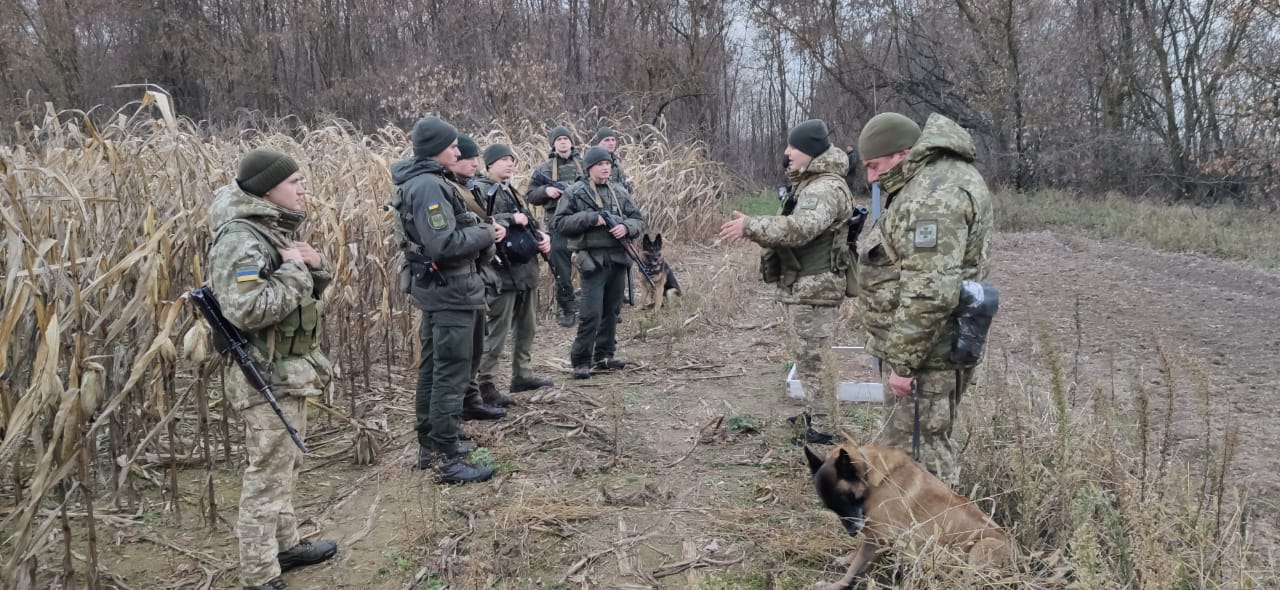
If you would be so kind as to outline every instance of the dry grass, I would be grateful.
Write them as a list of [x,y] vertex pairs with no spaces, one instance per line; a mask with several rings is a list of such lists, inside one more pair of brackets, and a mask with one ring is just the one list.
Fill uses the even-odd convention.
[[[265,144],[296,156],[309,183],[310,218],[301,238],[315,244],[332,263],[336,280],[326,294],[328,315],[323,337],[354,345],[334,348],[341,375],[324,403],[359,416],[362,393],[393,387],[392,372],[410,364],[415,345],[415,316],[393,287],[394,249],[382,206],[392,190],[387,166],[408,153],[405,132],[390,127],[366,136],[341,121],[288,130],[282,121],[229,138],[213,136],[174,114],[165,95],[148,92],[144,99],[92,124],[85,112],[48,110],[37,128],[19,131],[21,143],[0,147],[0,245],[4,262],[0,273],[0,469],[7,503],[0,526],[4,532],[1,587],[29,588],[40,565],[36,559],[55,527],[71,530],[66,505],[136,507],[144,488],[158,487],[178,519],[207,520],[217,515],[211,485],[183,491],[178,478],[179,466],[200,465],[210,474],[218,460],[230,464],[239,444],[216,392],[219,363],[208,356],[203,329],[184,302],[183,293],[202,282],[204,255],[210,235],[203,218],[213,188],[230,181],[240,153]],[[660,129],[609,120],[618,129],[635,129],[620,146],[627,170],[641,188],[635,198],[649,214],[652,229],[691,240],[709,235],[709,217],[729,180],[722,168],[709,162],[700,146],[670,146]],[[481,137],[482,146],[500,135],[513,143],[526,169],[544,158],[545,130],[525,122]],[[187,491],[202,494],[200,514],[180,514],[180,496]],[[361,456],[368,459],[370,442],[364,427],[355,421]],[[72,550],[68,544],[64,569],[71,569]],[[92,510],[84,524],[93,538]],[[94,560],[96,539],[86,550]],[[579,137],[591,135],[580,123]]]

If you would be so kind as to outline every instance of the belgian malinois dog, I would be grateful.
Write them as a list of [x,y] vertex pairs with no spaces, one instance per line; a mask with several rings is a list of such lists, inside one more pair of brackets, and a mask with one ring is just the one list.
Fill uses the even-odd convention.
[[826,590],[847,590],[869,568],[879,549],[888,546],[901,535],[910,535],[922,541],[930,540],[965,553],[970,564],[974,566],[1011,564],[1017,557],[1016,545],[1009,535],[968,499],[958,494],[901,450],[875,445],[858,446],[845,442],[822,459],[806,446],[805,452],[816,490],[824,505],[837,514],[844,529],[851,536],[861,536],[861,544],[848,558],[849,568],[845,576],[835,583],[819,583],[818,588]]
[[665,260],[662,253],[662,237],[659,232],[652,241],[647,233],[643,237],[639,258],[648,271],[649,276],[653,282],[653,287],[646,281],[640,282],[649,301],[648,306],[660,311],[664,298],[670,293],[679,296],[683,294],[680,286],[673,271]]

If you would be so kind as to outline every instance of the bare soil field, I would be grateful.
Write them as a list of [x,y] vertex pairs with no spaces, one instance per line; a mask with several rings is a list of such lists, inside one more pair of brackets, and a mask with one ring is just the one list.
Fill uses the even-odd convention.
[[[769,288],[755,280],[755,248],[668,248],[687,295],[670,303],[659,313],[625,307],[619,355],[630,363],[624,372],[571,381],[567,358],[572,333],[543,318],[534,356],[542,374],[555,379],[559,387],[524,396],[507,420],[467,425],[500,474],[483,485],[443,486],[407,466],[417,447],[409,427],[412,416],[412,371],[407,367],[369,395],[367,416],[386,416],[392,435],[377,466],[354,467],[342,451],[349,442],[339,424],[318,415],[312,421],[315,450],[296,500],[306,533],[339,540],[340,552],[332,562],[285,575],[291,588],[433,589],[510,588],[801,588],[843,573],[834,560],[854,545],[813,495],[801,450],[786,442],[792,434],[784,419],[801,406],[783,397],[783,327]],[[1191,461],[1206,423],[1190,365],[1202,366],[1212,385],[1207,424],[1219,436],[1230,423],[1238,424],[1243,441],[1229,476],[1254,512],[1250,526],[1275,531],[1280,483],[1280,425],[1274,405],[1280,385],[1279,357],[1280,277],[1230,263],[1048,233],[999,235],[993,277],[1002,288],[1002,306],[985,369],[962,410],[963,420],[978,429],[1001,395],[1021,395],[1018,385],[1044,383],[1045,335],[1066,363],[1074,409],[1088,411],[1091,395],[1127,396],[1139,386],[1176,392],[1171,434],[1176,455]],[[235,523],[240,467],[235,457],[215,474],[220,523],[215,531],[200,523],[194,490],[180,520],[161,504],[102,519],[99,541],[108,586],[135,588],[237,588]],[[858,439],[874,435],[876,407],[844,404],[845,431]],[[998,496],[1001,492],[974,480],[972,497]],[[1173,384],[1161,370],[1161,352],[1173,362]],[[860,344],[856,330],[848,328],[838,344]]]

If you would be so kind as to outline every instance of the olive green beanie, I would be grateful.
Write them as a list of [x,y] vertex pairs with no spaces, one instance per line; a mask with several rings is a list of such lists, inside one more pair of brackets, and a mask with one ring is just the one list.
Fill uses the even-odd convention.
[[490,166],[503,157],[510,156],[514,159],[514,154],[511,148],[505,144],[493,144],[485,149],[483,155],[483,160],[486,167]]
[[415,124],[411,136],[415,158],[423,159],[432,158],[438,155],[451,145],[459,135],[455,127],[437,117],[432,116],[422,118]]
[[572,143],[573,138],[570,130],[565,126],[561,125],[552,129],[548,136],[551,146],[554,147],[555,141],[560,137],[568,137]]
[[589,170],[594,166],[602,162],[613,162],[610,153],[604,148],[597,146],[592,146],[584,155],[582,164],[584,170]]
[[598,145],[604,138],[611,137],[618,138],[617,134],[614,130],[607,126],[603,126],[598,129],[591,142],[591,145]]
[[458,147],[460,152],[459,159],[479,158],[480,153],[478,145],[471,137],[465,134],[459,134],[457,139],[458,143]]
[[902,114],[891,112],[886,112],[875,116],[863,127],[858,140],[859,157],[864,161],[876,159],[910,149],[920,137],[921,130],[918,124]]
[[286,154],[267,148],[257,148],[245,154],[240,161],[236,180],[241,189],[256,196],[262,196],[300,169],[294,159]]
[[831,145],[828,138],[830,132],[825,122],[820,119],[811,119],[796,125],[790,132],[788,138],[788,144],[811,157],[816,157],[827,151]]

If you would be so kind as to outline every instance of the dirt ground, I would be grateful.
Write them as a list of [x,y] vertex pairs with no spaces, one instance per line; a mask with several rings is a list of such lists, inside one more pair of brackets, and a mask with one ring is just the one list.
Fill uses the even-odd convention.
[[[297,500],[306,533],[339,540],[341,549],[335,561],[286,575],[291,588],[433,589],[502,588],[797,588],[840,575],[834,559],[852,546],[831,515],[818,506],[785,419],[801,406],[782,397],[783,331],[768,288],[754,280],[754,248],[690,249],[670,253],[688,293],[659,313],[626,308],[619,355],[631,363],[625,371],[577,382],[569,379],[567,353],[572,333],[543,319],[534,360],[560,387],[524,397],[506,421],[469,426],[501,473],[488,485],[442,486],[406,466],[416,447],[408,430],[413,386],[407,367],[398,387],[379,389],[371,415],[386,415],[393,436],[376,467],[357,467],[342,459],[340,431],[316,417],[318,456],[336,455],[309,468]],[[1217,433],[1235,421],[1245,441],[1231,474],[1256,497],[1274,499],[1280,491],[1280,432],[1272,402],[1280,385],[1275,318],[1280,317],[1280,277],[1199,256],[1169,254],[1049,233],[999,235],[993,277],[1002,288],[1002,309],[988,358],[1031,367],[1040,363],[1039,333],[1049,329],[1073,374],[1107,375],[1162,388],[1156,346],[1185,363],[1203,362],[1212,381],[1211,426]],[[215,531],[199,523],[194,506],[200,489],[193,484],[181,524],[159,505],[103,523],[102,564],[122,588],[237,588],[234,524],[240,475],[234,465],[215,472],[221,523]],[[1175,429],[1178,452],[1192,453],[1205,418],[1189,403],[1176,405]],[[874,427],[874,406],[847,409],[851,428]],[[1178,393],[1193,396],[1194,384],[1179,365],[1175,370]],[[1071,398],[1084,408],[1090,391],[1082,386]],[[1260,514],[1274,528],[1277,510]],[[841,344],[858,344],[851,333]]]

